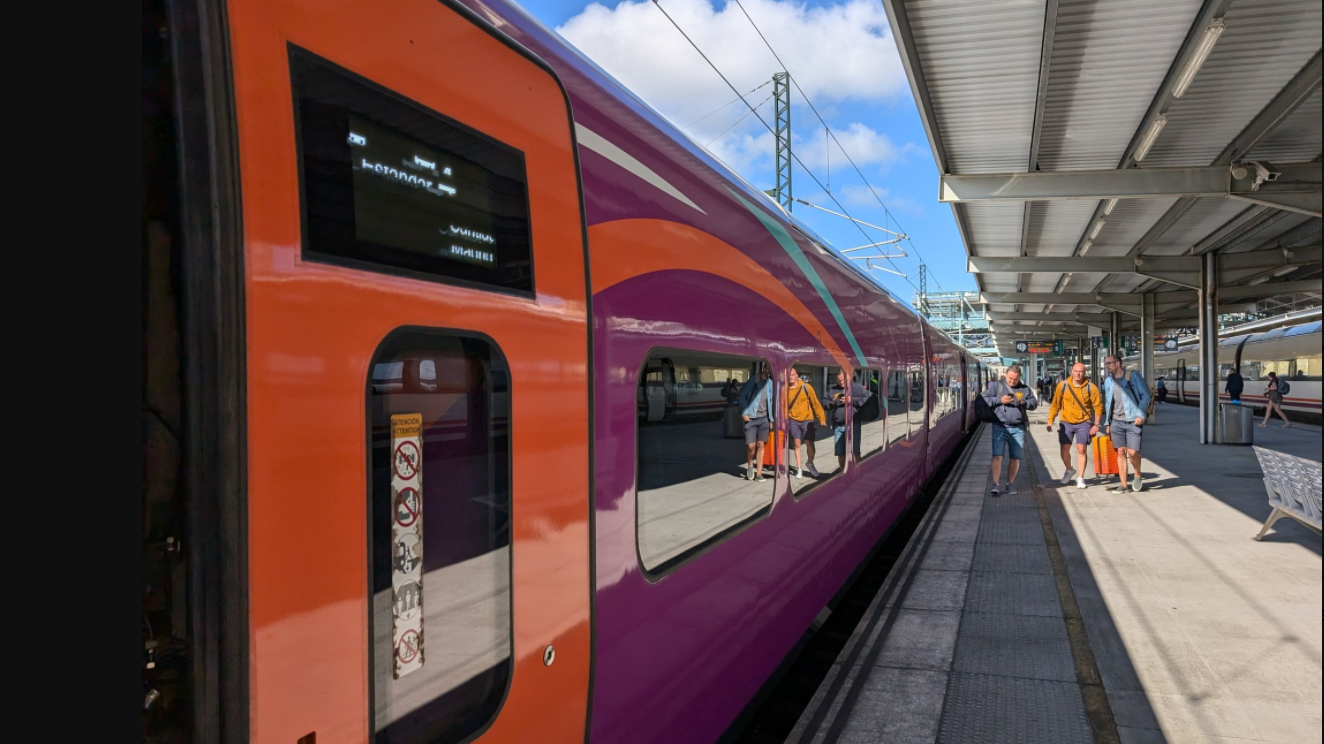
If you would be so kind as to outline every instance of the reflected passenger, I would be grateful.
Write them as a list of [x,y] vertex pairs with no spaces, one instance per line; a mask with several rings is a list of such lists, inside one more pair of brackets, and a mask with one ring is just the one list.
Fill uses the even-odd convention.
[[763,450],[773,422],[773,387],[770,370],[766,364],[760,366],[758,382],[752,380],[741,387],[739,404],[741,405],[747,452],[746,479],[763,481]]
[[[847,380],[844,371],[839,371],[837,377],[837,384],[831,395],[823,399],[824,408],[832,414],[832,424],[834,428],[834,439],[835,453],[838,459],[838,471],[844,470],[846,455],[846,432]],[[858,412],[872,394],[860,383],[852,381],[849,388],[849,399],[854,411]],[[852,416],[853,450],[857,461],[861,456],[861,429],[862,421],[859,416]]]
[[[807,380],[802,380],[796,369],[790,368],[788,375],[788,434],[795,452],[795,469],[791,476],[798,479],[806,472],[812,477],[819,478],[820,474],[814,463],[816,455],[816,425],[826,425],[825,413],[815,390]],[[802,440],[805,447],[808,462],[807,466],[802,466],[801,451]]]

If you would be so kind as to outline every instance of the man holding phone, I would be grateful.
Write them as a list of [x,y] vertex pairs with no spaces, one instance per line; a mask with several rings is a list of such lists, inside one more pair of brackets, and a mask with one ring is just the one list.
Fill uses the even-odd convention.
[[1037,409],[1038,402],[1033,390],[1021,380],[1022,372],[1020,365],[1012,365],[1007,371],[1004,380],[991,381],[983,394],[984,400],[995,413],[998,423],[992,425],[992,453],[991,468],[993,484],[989,495],[996,497],[1001,494],[1000,483],[1002,461],[1004,450],[1010,460],[1007,471],[1006,493],[1013,495],[1017,493],[1014,482],[1019,469],[1028,421],[1027,411]]

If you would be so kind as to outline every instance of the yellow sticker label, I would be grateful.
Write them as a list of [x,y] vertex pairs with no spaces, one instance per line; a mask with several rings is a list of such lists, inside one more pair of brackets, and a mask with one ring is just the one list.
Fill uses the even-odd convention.
[[400,414],[391,416],[391,435],[393,439],[408,437],[417,437],[421,436],[422,423],[422,417],[421,413],[415,413],[413,414]]

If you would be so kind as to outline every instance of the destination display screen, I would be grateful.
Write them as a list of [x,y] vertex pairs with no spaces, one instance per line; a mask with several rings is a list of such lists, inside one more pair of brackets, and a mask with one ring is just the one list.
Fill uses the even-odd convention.
[[521,152],[312,61],[294,57],[296,89],[299,93],[300,141],[306,235],[305,256],[372,270],[389,270],[520,293],[533,293],[533,279],[526,169]]

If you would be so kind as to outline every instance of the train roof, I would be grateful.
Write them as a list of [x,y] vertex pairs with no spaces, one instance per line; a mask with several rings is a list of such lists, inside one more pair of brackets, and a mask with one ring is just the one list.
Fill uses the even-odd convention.
[[[826,254],[839,268],[865,282],[873,289],[908,309],[929,327],[935,329],[909,302],[883,286],[876,277],[861,269],[856,263],[841,255],[832,244],[762,191],[754,186],[705,147],[693,140],[668,119],[558,33],[536,18],[514,0],[461,0],[491,24],[491,13],[481,11],[508,9],[515,28],[535,36],[543,35],[542,43],[562,56],[561,60],[614,96],[660,132],[688,151],[691,155],[744,192],[774,209],[778,217],[805,237],[826,249]],[[496,28],[509,36],[511,29],[503,28],[504,24],[492,23]]]

